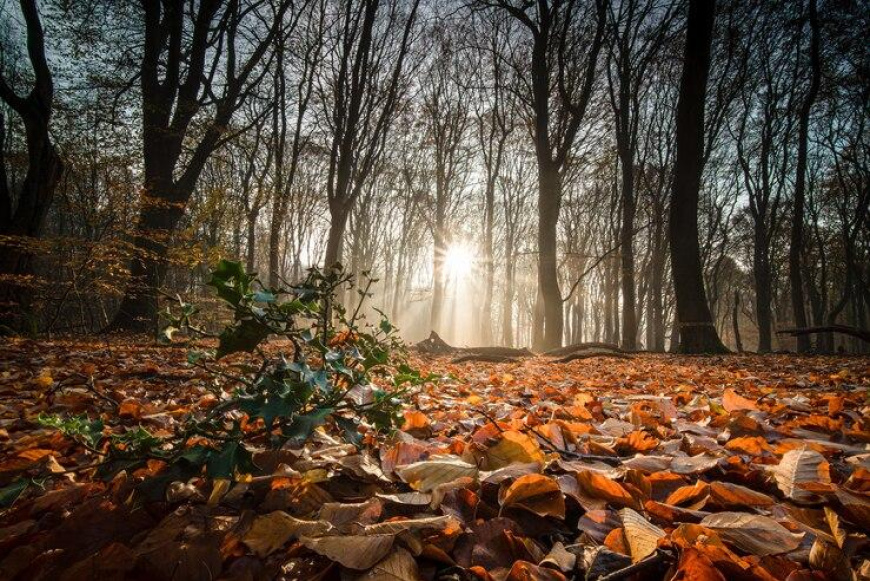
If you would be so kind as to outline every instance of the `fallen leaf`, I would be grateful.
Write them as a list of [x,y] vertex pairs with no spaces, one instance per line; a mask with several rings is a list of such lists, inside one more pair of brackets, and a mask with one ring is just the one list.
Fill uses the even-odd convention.
[[699,550],[690,546],[682,551],[677,567],[676,573],[671,581],[726,581],[725,577],[714,565],[710,559]]
[[638,500],[631,496],[622,485],[598,473],[589,470],[585,470],[577,473],[576,477],[582,491],[587,495],[596,498],[600,498],[614,505],[622,507],[630,507],[635,508],[639,506]]
[[726,411],[730,412],[748,410],[758,410],[757,406],[754,401],[748,399],[737,394],[734,389],[728,388],[723,393],[722,402],[722,406]]
[[666,536],[665,532],[661,529],[650,523],[641,515],[637,512],[629,508],[625,508],[620,511],[620,515],[622,519],[626,540],[630,549],[632,559],[635,563],[655,552],[659,539]]
[[423,492],[430,492],[438,486],[465,477],[477,478],[478,472],[477,467],[464,461],[456,456],[434,456],[427,460],[394,468],[397,474],[414,489]]
[[558,483],[550,477],[538,474],[528,474],[518,478],[508,487],[502,487],[499,496],[499,503],[504,508],[515,506],[523,508],[541,516],[551,516],[561,519],[565,517],[565,500]]
[[244,544],[248,546],[255,554],[264,557],[275,551],[292,538],[300,536],[318,536],[328,533],[332,528],[329,522],[321,521],[308,521],[295,518],[282,511],[276,511],[257,517],[243,539]]
[[797,549],[804,535],[793,533],[773,519],[766,516],[735,512],[722,512],[705,517],[700,524],[715,531],[726,541],[745,552],[760,556],[780,554]]
[[778,487],[786,497],[799,503],[811,503],[816,501],[818,497],[811,492],[800,488],[801,484],[831,484],[829,464],[820,453],[805,449],[793,450],[783,455],[781,462],[773,470]]
[[299,539],[303,545],[316,553],[324,556],[350,569],[363,570],[369,569],[389,554],[393,546],[394,535],[388,534],[380,535],[353,535],[331,536],[315,538],[303,537]]
[[494,470],[518,463],[543,463],[546,459],[536,440],[525,434],[515,431],[507,431],[501,434],[500,441],[486,450],[485,456],[487,469]]

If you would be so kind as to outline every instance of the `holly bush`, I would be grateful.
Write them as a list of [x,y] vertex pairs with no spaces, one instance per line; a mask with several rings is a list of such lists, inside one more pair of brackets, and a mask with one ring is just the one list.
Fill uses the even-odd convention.
[[[179,299],[177,307],[166,309],[163,339],[170,342],[176,333],[217,338],[217,349],[189,351],[188,362],[208,370],[217,379],[213,388],[217,401],[212,407],[194,407],[170,437],[157,437],[142,427],[122,426],[119,419],[104,418],[43,416],[41,423],[56,428],[103,458],[99,470],[104,477],[143,466],[150,458],[166,461],[167,467],[156,477],[146,480],[143,487],[159,494],[167,483],[204,473],[213,478],[232,478],[260,471],[253,461],[255,451],[301,447],[319,427],[331,428],[349,442],[362,444],[362,431],[378,434],[395,429],[400,422],[403,398],[411,387],[429,380],[407,365],[404,347],[394,327],[383,314],[377,324],[368,323],[361,312],[375,280],[364,272],[365,285],[356,288],[353,277],[338,266],[325,270],[312,268],[302,283],[271,289],[238,262],[220,261],[207,284],[213,288],[233,320],[216,336],[195,325],[197,308]],[[265,344],[273,338],[283,339],[284,351]]]

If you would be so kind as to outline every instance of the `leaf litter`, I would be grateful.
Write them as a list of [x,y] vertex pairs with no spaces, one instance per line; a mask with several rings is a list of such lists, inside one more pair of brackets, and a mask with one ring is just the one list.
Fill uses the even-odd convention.
[[345,444],[324,425],[302,448],[252,452],[260,473],[171,481],[158,502],[142,497],[136,484],[168,470],[158,461],[104,483],[96,476],[99,450],[90,450],[35,422],[40,413],[87,414],[87,418],[121,417],[128,427],[166,433],[192,409],[216,405],[209,374],[186,363],[185,349],[127,341],[110,343],[9,340],[0,347],[0,446],[0,579],[226,579],[473,580],[515,581],[620,579],[840,581],[870,579],[870,363],[866,358],[770,356],[688,357],[643,354],[628,360],[592,359],[560,364],[540,356],[513,363],[451,363],[449,358],[413,355],[413,365],[442,379],[419,389],[408,402],[403,429],[384,440],[364,438],[362,447]]

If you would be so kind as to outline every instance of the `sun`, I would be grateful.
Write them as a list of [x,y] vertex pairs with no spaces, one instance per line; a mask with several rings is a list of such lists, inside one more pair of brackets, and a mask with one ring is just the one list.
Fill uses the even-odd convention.
[[472,272],[475,262],[475,258],[472,252],[466,245],[451,245],[446,251],[444,264],[446,272],[452,277],[458,279],[466,277]]

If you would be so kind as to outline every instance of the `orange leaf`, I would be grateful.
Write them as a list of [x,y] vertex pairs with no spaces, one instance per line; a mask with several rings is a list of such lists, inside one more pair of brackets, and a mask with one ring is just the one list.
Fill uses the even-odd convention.
[[589,496],[596,498],[600,498],[614,505],[626,507],[638,507],[638,500],[630,495],[621,484],[612,480],[601,474],[591,471],[585,470],[577,473],[577,480],[583,492]]
[[756,410],[758,409],[754,401],[750,400],[739,395],[733,389],[729,388],[724,391],[722,399],[722,405],[725,410],[729,412],[747,410]]
[[502,488],[499,501],[502,507],[518,506],[541,516],[551,516],[561,519],[565,517],[565,500],[557,482],[552,478],[539,474],[528,474],[517,478],[508,488]]
[[693,548],[683,549],[676,573],[672,579],[675,581],[725,581],[723,574],[714,566],[711,560],[697,549]]

